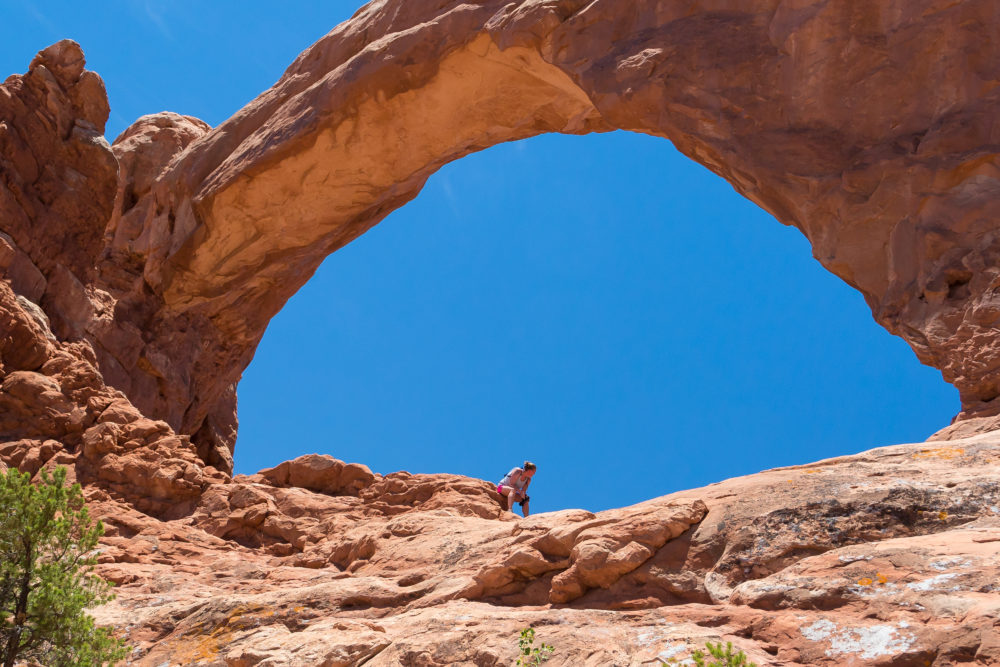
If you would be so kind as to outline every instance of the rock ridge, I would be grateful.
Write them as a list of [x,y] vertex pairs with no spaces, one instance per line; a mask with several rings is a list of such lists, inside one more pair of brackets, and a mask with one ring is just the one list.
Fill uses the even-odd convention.
[[[446,665],[509,664],[515,659],[517,631],[529,625],[558,650],[551,664],[638,665],[687,655],[706,641],[732,641],[760,665],[991,665],[1000,662],[998,570],[1000,566],[1000,437],[990,433],[949,443],[899,445],[801,466],[771,470],[609,511],[562,510],[519,519],[501,510],[489,483],[453,475],[376,474],[326,456],[305,456],[282,465],[312,490],[268,471],[210,485],[194,513],[178,519],[158,520],[108,500],[95,500],[110,527],[101,558],[101,574],[119,582],[117,600],[97,611],[100,620],[118,625],[139,645],[132,664],[236,665],[249,664]],[[342,484],[349,467],[362,474],[364,489]]]

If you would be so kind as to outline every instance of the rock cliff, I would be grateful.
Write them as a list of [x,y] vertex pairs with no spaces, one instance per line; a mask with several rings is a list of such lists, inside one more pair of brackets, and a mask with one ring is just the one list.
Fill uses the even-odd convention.
[[[1000,18],[995,2],[754,0],[735,8],[704,1],[600,0],[445,1],[383,0],[371,3],[302,54],[275,85],[218,128],[171,112],[144,116],[109,145],[102,136],[109,109],[101,77],[85,69],[82,48],[67,39],[44,50],[0,88],[0,464],[35,473],[44,466],[67,465],[111,527],[101,556],[103,573],[121,584],[117,601],[98,612],[137,642],[136,664],[491,665],[511,662],[518,628],[531,624],[560,651],[552,664],[629,665],[682,656],[703,638],[731,638],[761,664],[1000,664],[997,575],[1000,378],[997,215]],[[309,456],[248,477],[231,478],[237,383],[270,319],[328,256],[410,200],[439,166],[494,144],[547,132],[586,133],[616,128],[662,136],[809,239],[818,261],[864,294],[875,318],[959,388],[964,410],[934,444],[897,446],[809,466],[771,471],[599,514],[571,510],[516,521],[484,482],[446,475],[373,474],[362,465]]]

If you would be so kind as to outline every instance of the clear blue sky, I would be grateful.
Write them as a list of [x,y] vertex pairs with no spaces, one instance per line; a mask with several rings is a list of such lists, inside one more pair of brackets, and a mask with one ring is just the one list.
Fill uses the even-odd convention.
[[[375,471],[450,472],[494,480],[527,457],[540,465],[532,486],[533,510],[616,507],[728,477],[927,437],[958,412],[957,394],[934,370],[920,365],[908,345],[878,327],[860,296],[813,261],[807,241],[735,193],[724,181],[682,156],[665,140],[623,133],[583,137],[549,136],[499,146],[447,166],[432,178],[419,198],[331,258],[275,319],[239,387],[241,427],[235,457],[238,472],[252,472],[304,453],[317,452],[367,464]],[[103,75],[111,99],[110,140],[141,114],[170,109],[217,125],[274,82],[296,55],[358,8],[350,2],[297,2],[294,11],[271,12],[272,2],[22,2],[5,6],[0,53],[3,74],[23,72],[36,51],[65,36],[82,43],[91,68]]]

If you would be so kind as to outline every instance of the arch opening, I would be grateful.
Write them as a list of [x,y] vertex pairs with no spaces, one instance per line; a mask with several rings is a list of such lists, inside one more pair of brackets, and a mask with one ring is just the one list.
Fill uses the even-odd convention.
[[452,472],[490,479],[526,457],[542,465],[534,511],[572,507],[606,509],[768,468],[926,437],[949,416],[954,394],[935,371],[917,364],[907,346],[872,323],[860,296],[809,258],[807,241],[734,192],[722,179],[689,161],[662,139],[629,133],[580,136],[548,135],[492,148],[447,166],[431,178],[418,198],[333,256],[274,319],[239,387],[241,419],[235,470],[245,474],[312,451],[367,464],[377,471]]

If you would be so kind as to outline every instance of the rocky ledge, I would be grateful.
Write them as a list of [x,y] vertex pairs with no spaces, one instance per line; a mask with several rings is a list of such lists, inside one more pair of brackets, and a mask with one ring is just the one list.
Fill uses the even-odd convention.
[[100,574],[119,583],[116,601],[96,611],[101,622],[114,624],[137,645],[132,665],[512,665],[520,628],[535,626],[539,639],[557,647],[551,665],[643,665],[685,657],[709,640],[732,641],[760,665],[1000,665],[1000,434],[987,434],[948,443],[899,445],[807,465],[774,469],[606,512],[567,510],[518,518],[499,509],[498,498],[487,482],[451,475],[378,474],[325,456],[306,456],[255,475],[209,486],[189,515],[164,522],[95,495],[95,505],[110,526],[101,555]]

